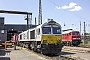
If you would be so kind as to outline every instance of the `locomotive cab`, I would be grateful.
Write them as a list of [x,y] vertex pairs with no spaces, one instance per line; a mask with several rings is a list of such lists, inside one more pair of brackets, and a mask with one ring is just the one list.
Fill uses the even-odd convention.
[[81,37],[79,31],[73,31],[72,34],[72,44],[76,46],[80,44],[81,42]]

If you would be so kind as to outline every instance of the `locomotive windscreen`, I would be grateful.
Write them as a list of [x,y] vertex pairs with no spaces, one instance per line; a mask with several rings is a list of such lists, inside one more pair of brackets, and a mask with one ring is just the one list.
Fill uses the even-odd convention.
[[51,34],[51,27],[43,27],[42,29],[42,33],[45,34]]
[[61,34],[61,28],[59,27],[53,27],[53,34]]
[[51,27],[43,27],[42,29],[42,33],[45,34],[51,34],[51,31],[52,31],[53,34],[61,34],[61,28],[59,27],[52,27],[52,30],[51,29]]
[[78,32],[72,32],[72,35],[80,35],[80,33]]

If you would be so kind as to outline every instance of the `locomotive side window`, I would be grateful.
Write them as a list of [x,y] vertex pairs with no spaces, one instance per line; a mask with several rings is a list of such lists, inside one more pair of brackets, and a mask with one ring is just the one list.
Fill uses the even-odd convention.
[[30,39],[35,39],[35,30],[31,31],[30,32]]
[[20,35],[20,39],[22,39],[22,35]]
[[38,35],[40,35],[40,29],[38,29]]
[[27,39],[29,39],[29,30],[27,33]]
[[51,28],[49,27],[43,27],[42,29],[42,33],[45,34],[51,34]]
[[23,39],[25,39],[25,34],[23,34]]
[[52,27],[53,31],[53,34],[61,34],[61,29],[58,27]]

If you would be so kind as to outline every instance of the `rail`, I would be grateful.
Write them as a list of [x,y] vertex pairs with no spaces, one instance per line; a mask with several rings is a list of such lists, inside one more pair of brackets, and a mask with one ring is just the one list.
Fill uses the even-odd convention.
[[90,48],[86,48],[78,47],[74,47],[64,46],[62,49],[64,50],[73,51],[86,53],[86,52],[90,52]]

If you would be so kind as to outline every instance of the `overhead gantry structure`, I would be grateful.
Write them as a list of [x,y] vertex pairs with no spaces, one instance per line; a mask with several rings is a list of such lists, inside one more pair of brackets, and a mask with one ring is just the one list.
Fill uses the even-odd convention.
[[[0,13],[4,13],[15,14],[23,14],[28,16],[24,19],[27,20],[27,29],[31,28],[32,22],[31,23],[32,19],[32,13],[19,11],[10,11],[4,10],[0,10]],[[14,46],[15,51],[16,49],[16,39],[14,43],[15,43]],[[7,40],[5,43],[5,50],[6,48],[6,44]],[[10,41],[9,40],[9,42],[10,42]]]
[[28,12],[16,11],[15,10],[13,11],[4,10],[0,10],[0,13],[4,13],[15,14],[23,14],[27,16],[25,19],[26,21],[27,19],[27,29],[31,28],[32,22],[32,13]]

